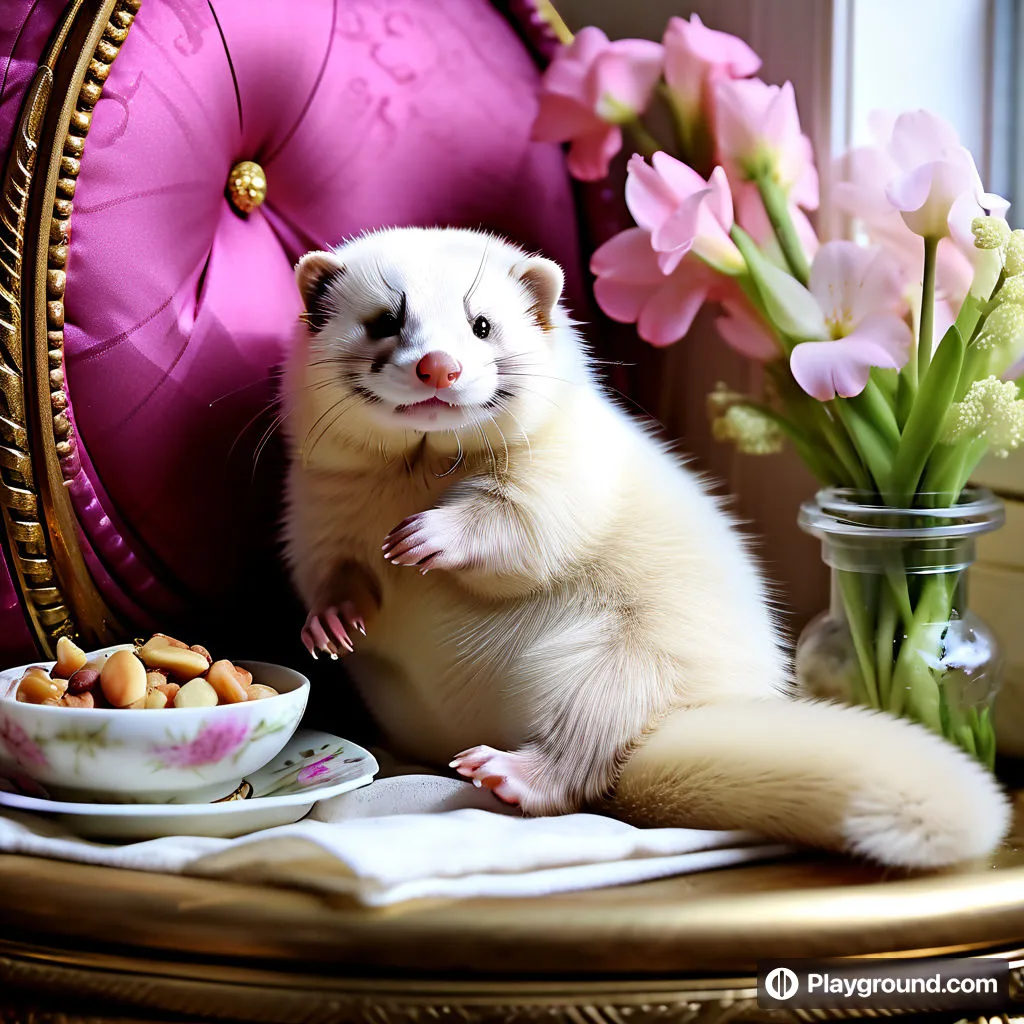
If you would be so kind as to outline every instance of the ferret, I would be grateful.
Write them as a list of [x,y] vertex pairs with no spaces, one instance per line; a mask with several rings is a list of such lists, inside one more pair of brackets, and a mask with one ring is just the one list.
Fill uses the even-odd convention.
[[564,274],[555,262],[470,229],[381,230],[300,259],[295,273],[305,310],[282,376],[282,412],[290,450],[283,541],[293,581],[309,613],[300,635],[310,655],[347,656],[351,676],[393,751],[424,765],[447,766],[532,816],[595,808],[644,826],[738,829],[907,867],[933,867],[983,855],[997,846],[1009,823],[1009,804],[994,779],[966,754],[921,727],[888,714],[793,697],[770,595],[746,540],[704,481],[604,392],[580,334],[561,301]]

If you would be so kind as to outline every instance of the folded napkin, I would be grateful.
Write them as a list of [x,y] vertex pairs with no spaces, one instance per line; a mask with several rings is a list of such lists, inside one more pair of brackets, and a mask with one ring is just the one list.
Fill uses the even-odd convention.
[[679,829],[639,829],[610,818],[585,813],[532,819],[495,805],[493,796],[459,780],[430,775],[407,775],[379,780],[367,787],[321,803],[302,821],[236,838],[172,837],[114,846],[76,838],[50,819],[6,810],[0,813],[0,851],[140,870],[189,874],[349,894],[362,904],[378,906],[415,898],[520,897],[618,885],[775,857],[789,849],[746,833]]

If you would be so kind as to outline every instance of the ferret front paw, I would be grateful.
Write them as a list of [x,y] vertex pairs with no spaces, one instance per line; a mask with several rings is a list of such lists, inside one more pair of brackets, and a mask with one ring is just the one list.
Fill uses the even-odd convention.
[[382,549],[386,560],[396,565],[418,567],[423,574],[432,569],[453,569],[464,568],[470,564],[463,537],[463,533],[450,510],[436,508],[414,515],[402,521],[386,536]]
[[302,643],[316,660],[318,650],[327,654],[333,659],[353,651],[353,642],[351,636],[358,632],[365,635],[366,631],[364,618],[352,601],[345,601],[337,605],[333,605],[321,611],[314,611],[309,613],[301,633]]
[[525,758],[522,754],[497,750],[487,746],[477,746],[457,754],[449,764],[462,776],[473,781],[474,785],[488,789],[503,802],[513,805],[528,805],[532,803],[533,789],[527,777]]

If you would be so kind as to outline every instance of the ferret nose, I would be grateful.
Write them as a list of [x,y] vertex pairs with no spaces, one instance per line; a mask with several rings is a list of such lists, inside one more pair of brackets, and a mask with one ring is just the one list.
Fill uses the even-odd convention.
[[461,374],[462,368],[458,361],[446,352],[440,351],[432,351],[423,356],[416,366],[416,374],[421,381],[435,388],[445,388],[451,386]]

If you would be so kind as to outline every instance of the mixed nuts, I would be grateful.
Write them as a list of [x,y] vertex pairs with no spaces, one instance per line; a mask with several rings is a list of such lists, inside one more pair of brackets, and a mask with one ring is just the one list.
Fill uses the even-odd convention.
[[253,681],[251,673],[225,659],[214,661],[205,647],[188,644],[161,633],[156,633],[132,650],[124,649],[91,658],[69,638],[61,636],[56,646],[57,661],[51,672],[39,665],[28,668],[17,685],[16,700],[28,703],[83,708],[150,709],[217,706],[277,696],[278,690]]

